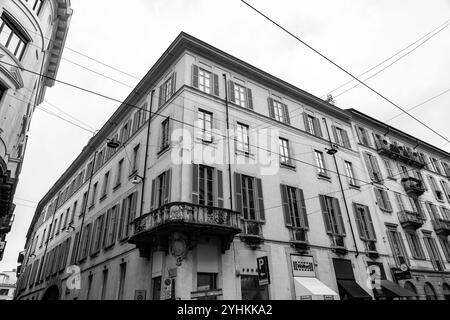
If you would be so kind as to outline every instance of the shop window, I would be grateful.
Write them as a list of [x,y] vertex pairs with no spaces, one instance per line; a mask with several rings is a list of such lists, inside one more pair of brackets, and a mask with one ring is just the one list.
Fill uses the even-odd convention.
[[269,300],[268,285],[263,286],[259,286],[258,276],[254,275],[241,275],[241,284],[242,300]]

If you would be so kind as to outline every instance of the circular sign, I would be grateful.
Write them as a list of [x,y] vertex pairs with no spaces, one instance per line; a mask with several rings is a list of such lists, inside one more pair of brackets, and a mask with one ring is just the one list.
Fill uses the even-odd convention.
[[409,268],[408,267],[406,264],[402,264],[400,267],[401,271],[405,272],[408,271]]

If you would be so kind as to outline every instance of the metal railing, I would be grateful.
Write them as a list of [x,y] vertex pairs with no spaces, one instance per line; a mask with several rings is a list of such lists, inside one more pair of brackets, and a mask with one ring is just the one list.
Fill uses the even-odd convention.
[[401,224],[412,223],[418,225],[422,225],[425,223],[426,219],[421,216],[418,213],[406,210],[405,210],[398,212],[399,223],[400,222]]

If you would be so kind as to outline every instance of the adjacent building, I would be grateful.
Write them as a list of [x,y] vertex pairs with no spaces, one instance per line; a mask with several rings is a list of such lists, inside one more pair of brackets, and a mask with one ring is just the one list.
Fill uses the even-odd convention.
[[15,206],[13,200],[21,169],[28,139],[27,134],[31,119],[36,106],[42,102],[44,97],[46,88],[53,86],[65,41],[72,12],[70,8],[70,0],[9,0],[0,2],[0,262],[6,245],[6,234],[10,232],[14,217]]
[[148,300],[171,299],[283,299],[314,300],[415,298],[440,299],[447,297],[450,282],[447,227],[450,198],[448,192],[449,154],[354,110],[343,110],[187,34],[181,33],[103,127],[39,203],[28,233],[16,299],[133,299]]
[[3,300],[13,300],[16,284],[17,279],[16,276],[16,270],[14,270],[10,271],[0,272],[0,301]]

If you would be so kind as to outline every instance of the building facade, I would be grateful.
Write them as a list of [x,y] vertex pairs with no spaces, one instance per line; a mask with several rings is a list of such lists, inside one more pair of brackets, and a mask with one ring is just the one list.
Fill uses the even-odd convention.
[[13,300],[17,280],[16,275],[16,270],[14,270],[10,271],[0,272],[0,300]]
[[54,83],[66,37],[69,23],[72,12],[70,8],[70,0],[1,0],[0,5],[0,261],[6,245],[6,234],[10,232],[14,217],[14,207],[13,198],[20,174],[27,143],[27,133],[35,107],[43,101],[46,88],[51,87]]
[[[386,180],[384,167],[377,165],[386,156],[374,145],[367,147],[358,129],[365,127],[367,138],[372,131],[385,134],[382,124],[354,110],[343,110],[254,67],[187,34],[181,33],[124,102],[40,202],[28,232],[20,280],[16,294],[16,299],[137,299],[148,300],[171,299],[283,299],[314,300],[416,298],[434,298],[419,287],[432,284],[436,298],[443,298],[448,279],[449,259],[440,259],[440,271],[435,268],[437,253],[441,254],[448,238],[434,227],[433,220],[445,225],[446,217],[427,221],[425,234],[442,241],[431,246],[422,259],[413,258],[406,250],[402,261],[398,252],[407,248],[396,242],[404,224],[399,222],[406,210],[381,208],[386,197],[374,188],[394,190],[404,197],[411,192],[403,188],[409,180]],[[420,149],[433,157],[448,156],[445,152],[421,142]],[[418,140],[390,127],[393,137],[404,143]],[[441,204],[445,207],[450,199],[443,198]],[[408,168],[417,167],[416,163],[408,162]],[[420,197],[412,193],[411,202]],[[441,170],[449,170],[443,161]],[[375,168],[384,172],[376,176]],[[387,158],[394,163],[400,158]],[[426,172],[437,178],[436,172]],[[439,181],[448,178],[440,174]],[[408,282],[399,279],[411,277]]]

